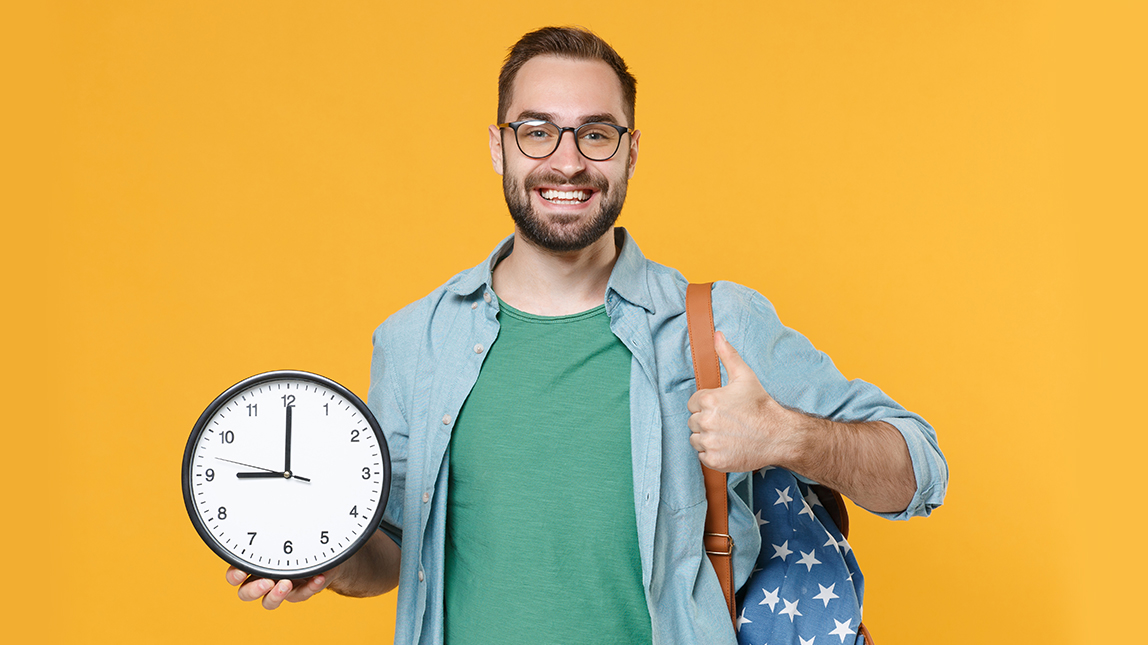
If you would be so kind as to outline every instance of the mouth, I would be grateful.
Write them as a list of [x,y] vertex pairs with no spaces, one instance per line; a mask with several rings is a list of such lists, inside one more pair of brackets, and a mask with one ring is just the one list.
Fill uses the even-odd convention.
[[560,190],[547,188],[538,189],[538,193],[542,199],[550,203],[558,205],[574,205],[583,203],[589,200],[593,195],[595,191],[587,189]]

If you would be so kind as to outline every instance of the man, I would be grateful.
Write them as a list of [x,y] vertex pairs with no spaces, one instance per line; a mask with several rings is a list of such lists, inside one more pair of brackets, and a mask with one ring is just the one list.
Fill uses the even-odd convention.
[[515,230],[485,261],[392,316],[376,332],[369,404],[385,431],[393,460],[393,484],[383,527],[352,560],[308,581],[247,580],[233,568],[227,575],[245,601],[260,598],[266,608],[305,599],[327,586],[347,596],[377,595],[399,586],[396,643],[562,642],[732,643],[735,637],[716,577],[703,552],[701,536],[706,504],[699,462],[728,473],[735,585],[746,582],[761,544],[743,486],[753,470],[774,465],[835,488],[869,510],[895,519],[927,514],[942,501],[948,471],[930,426],[863,381],[848,381],[801,336],[783,327],[766,299],[742,286],[718,282],[713,291],[716,349],[729,377],[724,388],[695,392],[684,314],[685,278],[645,259],[625,230],[614,227],[638,159],[640,134],[634,127],[635,83],[621,58],[605,42],[584,30],[547,28],[526,35],[514,46],[500,75],[498,123],[489,128],[493,169],[501,175]]

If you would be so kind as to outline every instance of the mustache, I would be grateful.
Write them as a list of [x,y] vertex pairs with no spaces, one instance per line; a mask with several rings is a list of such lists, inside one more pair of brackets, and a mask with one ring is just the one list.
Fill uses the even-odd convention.
[[609,183],[605,177],[583,176],[568,177],[554,172],[543,172],[527,176],[524,183],[524,188],[529,192],[541,185],[568,186],[575,189],[580,188],[590,188],[604,193],[608,191]]

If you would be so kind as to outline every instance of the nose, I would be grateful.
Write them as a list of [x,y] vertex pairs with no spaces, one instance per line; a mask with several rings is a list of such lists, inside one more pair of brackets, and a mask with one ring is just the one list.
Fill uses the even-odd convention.
[[549,165],[556,171],[567,177],[573,177],[585,170],[585,159],[577,148],[574,130],[561,132],[558,148],[548,157]]

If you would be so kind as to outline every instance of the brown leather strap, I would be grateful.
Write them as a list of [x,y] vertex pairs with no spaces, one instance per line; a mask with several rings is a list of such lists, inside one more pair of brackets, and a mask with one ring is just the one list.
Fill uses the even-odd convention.
[[[702,466],[707,500],[707,507],[703,540],[704,548],[718,577],[732,620],[736,620],[736,612],[732,573],[732,552],[734,544],[728,528],[727,474]],[[697,386],[699,390],[721,388],[720,366],[714,345],[714,329],[711,296],[712,283],[689,284],[686,295],[686,308],[690,347]]]

